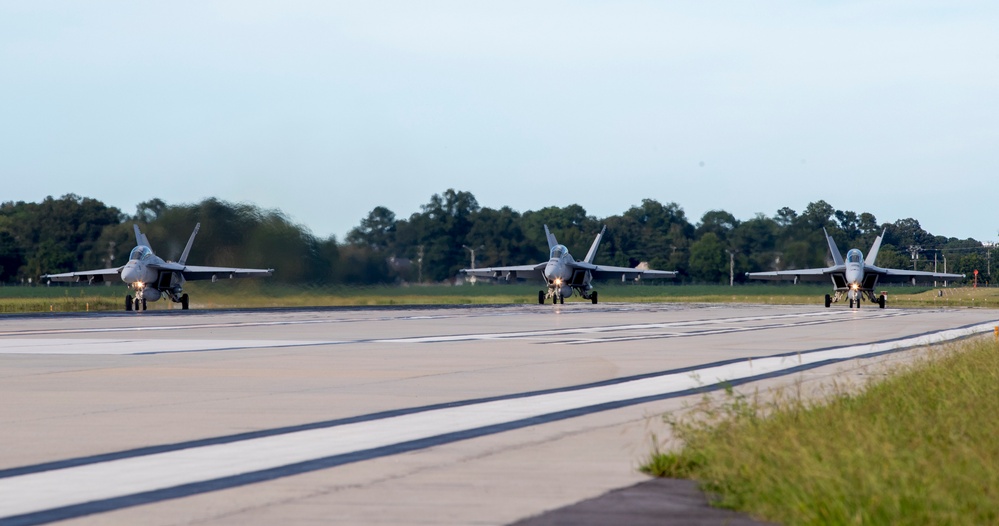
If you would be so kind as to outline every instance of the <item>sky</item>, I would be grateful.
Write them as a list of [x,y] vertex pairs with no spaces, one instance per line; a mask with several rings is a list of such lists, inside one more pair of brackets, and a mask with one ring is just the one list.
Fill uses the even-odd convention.
[[374,208],[383,205],[403,219],[449,188],[473,193],[482,207],[528,210],[578,204],[598,219],[622,213],[646,199],[678,203],[694,224],[709,210],[726,210],[742,221],[786,206],[799,211],[821,198],[837,209],[873,213],[880,223],[914,217],[933,235],[999,240],[999,30],[999,4],[993,2],[861,1],[649,1],[359,2],[357,1],[0,2],[0,201],[37,201],[70,193],[94,198],[133,214],[138,203],[157,197],[171,204],[195,203],[209,197],[279,210],[320,237],[335,235],[340,240]]

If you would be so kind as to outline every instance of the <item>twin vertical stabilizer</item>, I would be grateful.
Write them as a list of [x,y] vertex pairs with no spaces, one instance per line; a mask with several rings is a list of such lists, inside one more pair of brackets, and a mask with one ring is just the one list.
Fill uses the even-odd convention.
[[133,229],[135,234],[136,240],[137,245],[149,247],[151,250],[151,247],[146,236],[142,234],[137,224],[133,224]]
[[598,249],[603,236],[606,230],[606,226],[603,226],[601,232],[597,235],[585,257],[584,262],[587,263],[592,264]]
[[833,259],[833,264],[836,266],[840,266],[844,265],[844,261],[841,253],[832,237],[828,233],[824,227],[823,231],[826,237],[829,250],[831,255]]
[[886,232],[886,228],[875,240],[870,251],[865,259],[865,266],[874,266],[875,261],[877,257],[882,241],[884,235]]
[[200,229],[200,223],[201,222],[197,223],[181,256],[178,263],[182,265],[185,265],[190,251],[192,247],[195,238]]
[[550,231],[546,224],[544,227],[545,233],[548,246],[550,252],[558,243],[554,235]]

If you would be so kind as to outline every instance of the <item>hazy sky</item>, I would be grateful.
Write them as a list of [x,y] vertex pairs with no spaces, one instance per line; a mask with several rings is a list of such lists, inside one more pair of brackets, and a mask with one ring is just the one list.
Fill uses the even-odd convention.
[[708,210],[725,209],[741,220],[822,199],[839,209],[873,212],[881,223],[914,216],[933,234],[995,241],[999,232],[999,3],[910,1],[666,2],[305,1],[253,2],[240,0],[212,2],[0,2],[0,201],[36,201],[69,193],[93,197],[133,214],[137,203],[156,197],[175,205],[214,197],[279,209],[320,236],[342,236],[379,204],[406,218],[448,187],[472,192],[482,206],[523,211],[578,203],[597,218],[619,214],[646,198],[678,203],[694,223]]

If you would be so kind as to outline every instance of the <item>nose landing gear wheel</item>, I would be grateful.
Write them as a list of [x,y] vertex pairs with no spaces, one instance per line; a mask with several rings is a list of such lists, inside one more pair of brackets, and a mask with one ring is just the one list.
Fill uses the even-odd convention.
[[825,307],[828,308],[829,308],[832,302],[832,299],[830,295],[826,293],[825,298]]
[[131,295],[127,295],[125,301],[125,310],[128,311],[132,311],[133,306],[132,299]]
[[137,297],[133,301],[133,307],[135,311],[139,311],[141,306],[140,301]]
[[878,301],[879,308],[884,309],[886,304],[886,298],[884,295],[880,295],[882,296],[879,296]]
[[598,296],[596,291],[594,291],[593,293],[592,291],[591,298],[592,304],[597,304],[598,302]]
[[559,304],[564,304],[564,298],[563,296],[559,296]]
[[181,296],[181,300],[182,310],[188,310],[189,308],[189,298],[188,294],[184,294]]

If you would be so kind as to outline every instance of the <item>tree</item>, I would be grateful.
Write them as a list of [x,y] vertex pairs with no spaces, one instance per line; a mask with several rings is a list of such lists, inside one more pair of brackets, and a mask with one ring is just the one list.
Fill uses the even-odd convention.
[[697,237],[702,237],[707,233],[714,233],[719,239],[723,241],[727,240],[729,235],[740,223],[732,214],[722,210],[713,210],[705,213],[702,217],[701,222],[698,226],[695,233]]
[[709,232],[693,243],[690,248],[689,273],[694,277],[710,283],[722,282],[728,275],[728,258],[724,245],[714,232]]
[[375,251],[384,251],[394,244],[394,236],[396,228],[396,221],[395,214],[387,208],[378,206],[369,213],[368,217],[362,220],[360,226],[356,227],[349,232],[346,238],[347,243],[355,245],[366,246]]
[[765,271],[774,270],[774,266],[779,255],[776,250],[777,236],[779,226],[776,221],[761,214],[757,214],[755,218],[741,223],[734,229],[730,236],[730,247],[741,256],[740,260],[745,266],[741,266],[737,269],[739,276],[748,271]]

